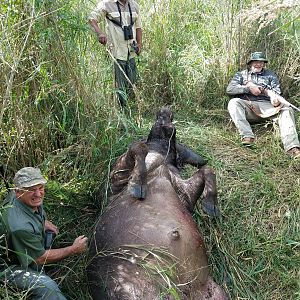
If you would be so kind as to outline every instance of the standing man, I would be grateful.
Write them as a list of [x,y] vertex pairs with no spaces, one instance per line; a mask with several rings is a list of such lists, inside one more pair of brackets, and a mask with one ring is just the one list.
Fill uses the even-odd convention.
[[241,136],[242,144],[246,146],[252,146],[254,142],[255,137],[251,128],[250,124],[262,122],[266,119],[273,119],[278,116],[279,129],[284,150],[294,158],[300,158],[300,146],[297,134],[293,110],[291,107],[283,104],[279,101],[281,92],[278,78],[275,73],[265,68],[266,63],[268,62],[265,56],[262,52],[253,52],[247,64],[247,69],[235,74],[234,78],[230,82],[226,91],[228,95],[232,97],[228,105],[228,111]]
[[40,300],[44,299],[51,300],[67,300],[62,294],[57,284],[48,276],[44,272],[43,267],[45,264],[54,263],[73,255],[82,253],[86,250],[87,244],[87,238],[82,235],[76,238],[72,245],[64,248],[52,249],[45,250],[45,231],[50,230],[56,234],[58,233],[57,227],[46,219],[45,213],[43,209],[44,190],[46,181],[38,168],[26,167],[18,171],[14,177],[15,191],[15,196],[11,197],[8,203],[0,209],[0,244],[1,248],[0,265],[0,279],[10,287],[30,292],[31,299]]
[[[114,64],[116,87],[119,100],[121,107],[125,108],[128,97],[128,94],[137,80],[138,75],[135,60],[136,55],[140,54],[142,46],[142,33],[139,6],[134,0],[102,0],[97,5],[95,9],[91,14],[89,18],[89,22],[98,36],[99,42],[103,45],[109,44],[108,45],[109,50],[114,58]],[[100,22],[106,24],[106,32],[104,34],[103,25],[99,27]]]

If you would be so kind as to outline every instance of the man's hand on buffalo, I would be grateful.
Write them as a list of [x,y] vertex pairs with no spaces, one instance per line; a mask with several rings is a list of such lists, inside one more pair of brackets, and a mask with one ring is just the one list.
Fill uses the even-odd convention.
[[85,252],[87,248],[87,244],[88,238],[83,235],[82,235],[78,237],[74,240],[74,241],[71,247],[72,247],[72,252],[75,254],[79,254]]

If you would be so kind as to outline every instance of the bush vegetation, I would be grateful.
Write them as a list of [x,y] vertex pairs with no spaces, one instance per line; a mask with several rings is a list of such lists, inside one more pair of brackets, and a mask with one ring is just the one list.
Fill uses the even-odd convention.
[[[210,1],[178,0],[139,1],[143,14],[143,54],[137,59],[141,78],[136,90],[136,98],[129,103],[130,113],[122,114],[113,93],[114,87],[110,54],[97,40],[87,23],[87,17],[95,2],[72,0],[57,1],[35,0],[2,0],[0,7],[0,100],[0,164],[5,169],[4,177],[11,186],[14,173],[23,166],[39,166],[49,180],[45,204],[49,215],[60,228],[61,234],[56,242],[59,247],[70,243],[77,234],[91,234],[92,225],[107,202],[109,167],[116,157],[125,151],[129,143],[147,134],[156,110],[163,105],[170,105],[175,112],[179,139],[207,158],[216,171],[222,217],[218,220],[211,220],[196,210],[194,217],[205,236],[213,276],[234,299],[269,300],[300,299],[300,251],[299,162],[293,161],[284,153],[275,126],[256,126],[257,147],[251,150],[242,148],[236,131],[226,111],[228,99],[225,93],[227,83],[237,70],[245,67],[245,63],[251,51],[265,51],[269,59],[269,65],[280,77],[284,96],[295,105],[300,106],[300,5],[298,1],[272,0],[261,1],[239,0]],[[85,257],[66,260],[58,266],[61,287],[68,299],[89,299],[85,279]],[[1,299],[26,299],[24,295],[0,286]],[[2,178],[1,199],[6,196],[5,182]],[[298,114],[295,119],[299,130],[300,119]]]

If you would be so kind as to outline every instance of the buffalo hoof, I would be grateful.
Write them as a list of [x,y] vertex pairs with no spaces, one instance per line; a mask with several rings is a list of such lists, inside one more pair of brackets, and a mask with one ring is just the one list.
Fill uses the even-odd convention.
[[141,185],[134,183],[130,183],[128,187],[130,195],[135,198],[141,199],[145,199],[146,197],[147,185]]
[[202,204],[202,210],[208,215],[212,217],[218,217],[220,215],[220,211],[218,207],[212,203],[211,202],[207,202],[203,201]]

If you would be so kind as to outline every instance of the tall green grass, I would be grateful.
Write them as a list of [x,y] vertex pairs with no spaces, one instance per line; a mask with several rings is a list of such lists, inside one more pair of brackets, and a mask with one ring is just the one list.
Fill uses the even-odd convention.
[[[109,192],[108,179],[110,165],[127,147],[129,143],[147,134],[156,110],[163,105],[170,104],[175,112],[179,137],[196,151],[205,156],[217,172],[220,200],[223,216],[219,222],[210,221],[199,211],[194,215],[205,235],[213,273],[217,281],[222,284],[234,299],[300,299],[299,268],[299,166],[288,159],[281,148],[279,139],[274,137],[271,128],[255,127],[258,137],[258,148],[254,151],[240,148],[237,134],[225,111],[228,99],[224,91],[229,80],[237,70],[244,68],[251,51],[265,51],[269,59],[269,67],[278,73],[281,80],[284,97],[300,107],[299,55],[300,51],[299,36],[300,32],[299,3],[283,1],[218,0],[206,1],[183,0],[139,1],[143,15],[143,52],[137,60],[141,78],[136,91],[136,99],[129,102],[129,113],[121,113],[114,93],[113,69],[110,55],[99,43],[87,23],[87,16],[96,2],[71,0],[62,1],[28,0],[3,0],[0,6],[0,164],[4,166],[6,179],[11,184],[14,172],[25,165],[40,166],[50,181],[46,200],[48,211],[64,232],[70,231],[70,237],[63,234],[58,241],[62,246],[83,231],[89,233],[94,220],[106,203]],[[62,289],[70,299],[88,299],[84,271],[84,258],[67,260],[61,266]],[[2,287],[0,295],[6,299],[12,299],[13,293]],[[5,194],[4,184],[0,194],[2,199]],[[75,281],[81,288],[73,290]],[[299,115],[296,120],[299,129]]]

